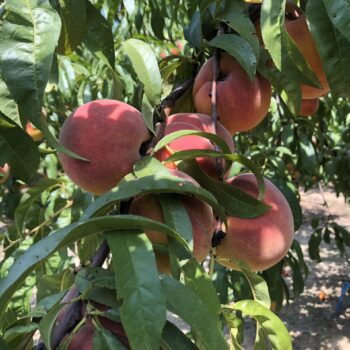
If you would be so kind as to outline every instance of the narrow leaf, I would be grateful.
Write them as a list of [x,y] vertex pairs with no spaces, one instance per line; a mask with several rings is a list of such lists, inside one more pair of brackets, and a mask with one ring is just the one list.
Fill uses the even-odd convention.
[[224,35],[217,36],[208,42],[209,45],[214,47],[219,48],[225,51],[235,58],[245,71],[251,80],[253,80],[255,76],[257,67],[257,58],[251,46],[246,40],[239,36],[235,34],[222,34]]
[[24,181],[28,181],[30,176],[36,171],[39,165],[40,155],[37,147],[29,135],[21,128],[17,124],[0,113],[0,167],[7,163],[11,166],[11,174]]
[[[348,68],[350,65],[350,42],[341,34],[337,28],[333,26],[328,16],[324,2],[310,1],[307,4],[306,11],[307,19],[319,53],[321,57],[329,85],[332,91],[337,94],[345,96],[350,96],[350,71]],[[348,17],[345,21],[349,22]],[[347,14],[344,11],[343,15]],[[332,3],[337,3],[333,1]]]
[[5,12],[1,29],[0,54],[0,64],[2,76],[12,96],[16,102],[19,108],[19,114],[28,117],[33,124],[39,128],[41,127],[41,110],[44,91],[49,77],[54,51],[58,41],[61,27],[61,22],[58,14],[51,6],[49,1],[36,0],[24,1],[8,0],[5,4]]
[[268,336],[273,349],[280,350],[278,349],[291,350],[292,346],[291,338],[289,334],[287,329],[281,320],[271,311],[258,302],[251,300],[244,300],[235,303],[231,308],[235,310],[241,311],[244,315],[253,317],[264,331],[264,333]]
[[100,233],[111,230],[121,229],[140,230],[151,229],[167,234],[175,239],[183,245],[185,249],[189,250],[185,241],[173,230],[169,227],[158,222],[142,217],[131,215],[122,215],[116,216],[101,217],[75,223],[54,232],[49,236],[43,238],[15,260],[13,264],[8,271],[8,275],[0,280],[0,313],[4,311],[11,297],[26,276],[41,263],[57,250],[70,244],[91,234]]
[[132,65],[139,79],[144,85],[144,90],[148,100],[152,106],[156,105],[160,101],[161,89],[161,77],[158,65],[157,60],[150,46],[144,42],[140,40],[136,39],[129,39],[123,43],[123,46],[132,63]]
[[107,240],[112,253],[115,272],[115,278],[118,299],[121,304],[120,309],[120,314],[123,325],[131,345],[132,349],[147,349],[151,350],[159,348],[162,334],[162,330],[166,320],[166,313],[165,298],[160,285],[154,252],[151,243],[145,234],[137,234],[124,231],[110,232],[107,235]]
[[166,299],[166,303],[169,310],[181,317],[184,321],[188,323],[192,330],[196,335],[196,343],[200,342],[200,348],[208,350],[217,349],[228,349],[228,347],[224,336],[220,328],[219,316],[211,313],[207,307],[196,295],[192,290],[176,280],[170,277],[164,275],[162,278],[161,283]]

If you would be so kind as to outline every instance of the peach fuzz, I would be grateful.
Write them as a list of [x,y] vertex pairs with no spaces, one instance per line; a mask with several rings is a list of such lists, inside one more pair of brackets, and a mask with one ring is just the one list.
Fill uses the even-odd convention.
[[63,168],[70,179],[84,190],[97,194],[101,194],[115,187],[125,175],[132,171],[133,164],[140,159],[139,150],[142,144],[150,138],[150,134],[140,112],[128,104],[113,100],[97,100],[86,104],[78,108],[64,123],[61,130],[59,140],[61,145],[90,161],[84,161],[59,153],[59,158]]
[[[247,131],[255,127],[263,120],[267,113],[270,105],[271,95],[271,84],[258,73],[252,81],[236,60],[227,54],[223,54],[220,59],[219,68],[222,76],[217,83],[217,108],[220,122],[225,126],[232,135],[237,132]],[[201,68],[195,80],[192,95],[196,110],[200,113],[211,115],[211,99],[210,95],[213,76],[213,58],[210,58]]]
[[[217,262],[229,268],[239,270],[239,267],[235,264],[234,259],[240,260],[246,263],[252,271],[259,271],[267,269],[271,267],[281,260],[287,253],[292,243],[294,235],[294,224],[292,212],[286,199],[276,186],[265,178],[265,193],[263,201],[272,208],[269,211],[258,217],[251,219],[232,217],[228,217],[228,227],[226,235],[216,249],[216,258]],[[258,197],[258,187],[257,182],[253,174],[241,174],[227,181],[230,184],[255,197]]]
[[[201,131],[211,133],[213,132],[210,116],[196,113],[180,113],[172,115],[167,119],[167,123],[164,132],[164,136],[168,135],[176,131],[187,130]],[[198,136],[184,136],[173,141],[156,153],[156,158],[162,161],[166,160],[171,154],[177,151],[196,149],[203,149],[214,150],[214,146],[208,139]],[[217,178],[216,163],[215,159],[209,158],[205,158],[199,157],[197,161],[201,168],[209,175]],[[220,137],[226,142],[232,153],[234,152],[234,144],[231,135],[221,123],[217,123],[216,129],[218,137]],[[167,167],[175,169],[176,165],[173,163],[164,163]]]
[[[214,221],[213,211],[208,204],[196,198],[184,195],[179,197],[183,202],[192,224],[193,236],[193,256],[201,263],[209,253],[211,249],[211,241],[213,233]],[[146,194],[137,197],[132,201],[129,212],[131,214],[139,215],[160,222],[164,223],[164,218],[161,206],[156,197],[151,194]],[[168,240],[166,235],[157,231],[147,230],[146,233],[151,242],[162,245],[166,245]],[[170,271],[170,265],[169,258],[165,255],[156,252],[157,264],[160,272],[169,273]],[[194,185],[199,186],[196,181],[186,174],[178,170],[171,169],[170,171],[172,175],[179,177],[194,184]]]

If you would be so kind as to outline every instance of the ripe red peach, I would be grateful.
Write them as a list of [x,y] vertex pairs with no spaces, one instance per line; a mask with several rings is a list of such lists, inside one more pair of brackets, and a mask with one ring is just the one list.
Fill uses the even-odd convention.
[[[227,54],[223,54],[220,59],[219,67],[221,76],[217,83],[217,108],[220,122],[225,126],[232,135],[237,132],[247,131],[255,127],[263,120],[267,113],[270,105],[271,95],[271,84],[258,73],[252,81],[248,76],[241,66],[234,58]],[[195,80],[193,91],[193,99],[197,112],[209,115],[211,115],[211,99],[210,95],[213,76],[213,58],[210,58],[201,68]]]
[[[216,256],[217,262],[229,268],[239,270],[239,268],[235,263],[235,259],[241,260],[250,267],[251,271],[259,271],[267,269],[281,260],[287,253],[292,243],[294,234],[294,224],[292,212],[287,201],[283,195],[273,183],[264,178],[265,186],[265,193],[263,201],[272,208],[269,211],[258,217],[250,219],[233,217],[228,217],[228,227],[226,235],[216,249]],[[232,185],[255,197],[258,197],[258,187],[257,182],[253,174],[242,174],[226,181]]]
[[[167,123],[164,132],[164,136],[165,136],[177,131],[186,130],[202,131],[212,133],[213,131],[211,123],[211,116],[195,113],[180,113],[172,115],[167,119]],[[162,161],[166,160],[170,155],[177,151],[196,149],[203,149],[214,150],[214,146],[208,139],[198,136],[185,136],[174,140],[157,152],[156,158]],[[217,177],[216,163],[214,158],[197,158],[197,161],[201,168],[209,175],[213,177]],[[217,123],[216,130],[217,135],[221,137],[226,142],[232,153],[234,152],[234,144],[231,136],[227,129],[220,123]],[[175,169],[176,165],[173,163],[166,163],[167,167]]]
[[[193,256],[201,263],[209,253],[211,249],[211,241],[213,233],[213,224],[214,226],[213,212],[210,206],[204,202],[196,198],[184,195],[180,197],[186,209],[192,224],[193,238]],[[164,222],[164,218],[160,203],[154,195],[150,194],[146,194],[137,197],[132,201],[129,212],[136,215],[140,215],[159,222]],[[146,233],[151,242],[161,245],[166,245],[168,240],[166,235],[157,231],[147,230]],[[169,273],[170,269],[169,258],[166,256],[156,252],[158,268],[161,272]],[[178,170],[171,169],[170,171],[172,175],[179,177],[194,184],[194,185],[199,186],[196,181],[186,174]]]
[[59,139],[61,144],[68,149],[90,161],[83,161],[59,152],[59,158],[65,172],[72,181],[82,188],[95,194],[101,194],[115,187],[125,175],[132,171],[133,164],[140,159],[139,151],[141,144],[149,139],[150,135],[141,113],[133,107],[123,102],[112,100],[97,100],[86,104],[78,108],[64,123],[61,130]]

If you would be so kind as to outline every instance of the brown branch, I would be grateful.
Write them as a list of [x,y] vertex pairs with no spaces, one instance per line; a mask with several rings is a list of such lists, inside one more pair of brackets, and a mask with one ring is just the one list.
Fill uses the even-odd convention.
[[159,118],[156,124],[155,131],[155,135],[146,145],[145,150],[145,154],[147,155],[151,154],[155,146],[158,142],[163,136],[167,118],[168,118],[176,102],[192,85],[194,81],[194,76],[185,81],[179,86],[170,93],[167,97],[162,100],[158,109]]

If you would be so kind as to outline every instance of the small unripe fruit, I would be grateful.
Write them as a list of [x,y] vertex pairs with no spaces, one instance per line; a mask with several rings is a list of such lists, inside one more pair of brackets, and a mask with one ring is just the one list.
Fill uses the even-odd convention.
[[[287,201],[283,195],[274,184],[265,178],[265,188],[264,203],[271,207],[268,212],[258,217],[250,219],[233,217],[228,217],[228,227],[226,235],[220,244],[216,247],[216,254],[217,262],[229,268],[240,270],[233,260],[237,259],[242,261],[249,266],[252,271],[259,271],[267,269],[271,267],[281,260],[287,253],[292,243],[294,234],[294,224],[292,212]],[[227,181],[230,184],[255,197],[258,197],[258,187],[257,182],[253,174],[243,174]]]
[[42,131],[35,127],[29,122],[26,125],[26,131],[31,138],[35,141],[37,142],[43,140],[44,136]]
[[59,153],[59,157],[63,168],[72,181],[82,188],[95,194],[101,194],[115,187],[125,175],[132,171],[134,163],[140,159],[139,151],[142,143],[148,140],[150,135],[141,113],[130,105],[119,101],[111,100],[97,100],[86,104],[78,108],[64,123],[61,130],[59,140],[62,145],[80,156],[88,159],[90,161],[84,161]]

